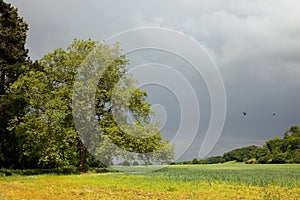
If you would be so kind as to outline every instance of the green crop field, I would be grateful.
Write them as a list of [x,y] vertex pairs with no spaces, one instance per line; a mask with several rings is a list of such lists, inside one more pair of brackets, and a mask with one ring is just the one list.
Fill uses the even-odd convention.
[[[66,200],[71,199],[300,199],[300,165],[257,165],[235,164],[216,164],[214,165],[183,165],[169,166],[156,171],[136,173],[128,173],[120,172],[97,174],[67,175],[62,176],[54,175],[24,176],[0,177],[0,199],[62,199]],[[145,169],[138,167],[142,171]]]

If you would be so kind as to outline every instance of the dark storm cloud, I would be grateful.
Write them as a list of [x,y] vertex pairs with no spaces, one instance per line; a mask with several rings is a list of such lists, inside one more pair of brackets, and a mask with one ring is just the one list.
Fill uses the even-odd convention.
[[[212,154],[216,154],[238,146],[253,144],[261,145],[265,139],[280,136],[289,126],[300,123],[300,89],[300,3],[295,0],[232,0],[224,1],[172,0],[156,1],[134,0],[130,1],[102,0],[74,0],[70,1],[30,0],[23,1],[9,0],[13,5],[19,8],[20,13],[30,25],[27,46],[33,59],[38,59],[55,48],[66,47],[75,37],[80,39],[89,38],[97,40],[102,40],[121,31],[140,26],[161,26],[175,29],[193,37],[205,47],[213,58],[220,69],[225,84],[228,101],[227,117],[222,135]],[[197,138],[185,158],[195,157],[203,135]],[[210,116],[208,109],[201,109],[201,116]],[[198,86],[199,92],[203,90],[203,86]],[[247,111],[247,116],[243,116],[242,111]],[[202,132],[206,129],[208,125],[203,125]]]

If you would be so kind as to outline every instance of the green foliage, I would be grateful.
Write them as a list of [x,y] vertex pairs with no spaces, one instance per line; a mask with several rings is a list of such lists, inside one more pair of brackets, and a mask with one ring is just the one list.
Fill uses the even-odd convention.
[[[156,151],[157,153],[150,156],[146,154],[138,159],[168,160],[173,156],[174,149],[162,137],[159,131],[159,125],[147,121],[151,113],[150,104],[145,101],[146,93],[135,88],[133,84],[135,80],[130,77],[124,79],[129,90],[128,94],[120,93],[115,89],[119,81],[126,71],[126,66],[128,62],[117,46],[112,48],[105,44],[89,40],[85,41],[75,40],[66,50],[58,49],[46,55],[39,62],[42,70],[31,70],[17,80],[11,87],[13,94],[22,95],[27,102],[25,115],[12,121],[11,130],[15,130],[16,135],[20,138],[22,153],[22,159],[26,168],[54,168],[75,165],[81,168],[88,167],[86,161],[100,165],[92,159],[88,159],[89,154],[81,141],[85,144],[89,151],[107,159],[106,166],[112,163],[113,156],[118,152],[105,141],[109,141],[125,150],[132,152],[146,153]],[[80,113],[89,113],[91,105],[84,101],[77,101],[72,105],[74,86],[81,96],[88,95],[89,88],[96,85],[95,102],[95,118],[99,123],[103,136],[92,135],[93,127],[82,126],[80,138],[75,127],[73,115],[74,107],[80,108]],[[132,112],[136,122],[130,127],[121,127],[116,123],[113,112],[120,110],[120,104],[112,100],[123,98],[129,98],[127,110]],[[99,75],[92,69],[88,59],[91,52],[96,49],[98,57],[93,57],[93,64],[106,67]],[[95,80],[87,78],[87,82],[75,82],[76,76],[90,76],[97,75]],[[147,137],[135,137],[137,133]],[[78,75],[78,70],[81,66],[81,74]],[[87,118],[80,118],[85,121],[91,120]],[[120,97],[113,99],[113,95]],[[120,155],[128,159],[126,155]]]
[[299,155],[300,149],[300,128],[297,126],[292,126],[284,134],[284,138],[279,138],[277,137],[273,139],[266,141],[263,147],[252,146],[246,147],[241,148],[233,150],[224,154],[223,157],[225,161],[232,161],[234,160],[240,162],[256,163],[265,164],[269,163],[272,164],[295,163],[300,163]]
[[182,164],[192,164],[192,161],[183,161]]
[[264,148],[266,151],[266,155],[262,157],[258,160],[258,163],[279,163],[277,164],[284,163],[300,163],[299,157],[300,147],[300,128],[297,126],[292,126],[284,133],[284,137],[282,138],[276,138],[266,141]]
[[273,139],[266,141],[262,148],[254,145],[253,145],[232,150],[223,154],[223,156],[210,157],[203,160],[199,160],[195,159],[189,162],[171,163],[174,164],[211,164],[227,162],[232,161],[240,162],[244,162],[247,164],[257,164],[255,163],[264,164],[273,164],[296,163],[300,163],[300,128],[297,126],[292,126],[284,134],[284,138],[279,138],[277,137]]
[[139,164],[139,162],[135,161],[133,162],[133,166],[138,166]]
[[5,94],[8,88],[18,77],[24,71],[22,67],[26,62],[28,58],[27,53],[28,52],[25,48],[26,37],[26,33],[28,29],[28,26],[21,17],[18,16],[17,9],[6,3],[2,0],[0,0],[0,11],[1,15],[0,20],[0,64],[0,95]]
[[105,168],[95,168],[79,169],[76,167],[72,166],[68,166],[67,167],[48,169],[17,169],[13,170],[9,169],[0,169],[0,177],[3,176],[11,176],[16,175],[29,176],[33,175],[50,174],[64,175],[75,174],[88,173],[86,172],[95,173],[104,173],[109,171]]
[[210,157],[203,160],[199,160],[198,164],[210,164],[223,163],[224,161],[223,157],[221,156],[213,156],[215,157]]
[[243,162],[249,160],[253,158],[256,158],[256,151],[257,151],[262,147],[254,146],[256,145],[251,145],[251,146],[235,149],[226,153],[224,153],[223,158],[225,162],[229,161],[233,161],[234,160],[238,162]]
[[6,3],[2,0],[0,0],[0,73],[0,167],[12,168],[15,167],[20,167],[20,151],[18,138],[13,131],[8,131],[9,121],[15,117],[23,116],[23,110],[26,104],[26,102],[22,96],[13,94],[9,91],[9,86],[13,84],[21,74],[23,74],[31,64],[27,54],[28,52],[25,48],[26,34],[28,27],[25,21],[20,17],[19,17],[17,9]]
[[199,162],[197,158],[195,158],[192,160],[192,164],[199,164]]
[[132,164],[128,161],[126,160],[121,164],[124,166],[130,166]]

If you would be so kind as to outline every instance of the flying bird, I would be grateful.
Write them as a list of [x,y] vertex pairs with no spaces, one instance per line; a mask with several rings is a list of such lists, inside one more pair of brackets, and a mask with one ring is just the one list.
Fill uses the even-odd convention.
[[245,112],[243,112],[243,115],[246,116],[248,114]]
[[274,116],[277,114],[273,113],[273,117]]

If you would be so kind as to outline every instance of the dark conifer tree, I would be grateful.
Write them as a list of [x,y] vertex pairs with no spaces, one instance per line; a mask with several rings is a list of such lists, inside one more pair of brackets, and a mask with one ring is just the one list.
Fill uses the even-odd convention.
[[9,4],[4,2],[3,0],[0,0],[0,167],[11,168],[20,167],[18,165],[20,158],[18,152],[18,141],[14,132],[8,130],[10,120],[22,114],[25,103],[22,97],[10,94],[9,87],[23,73],[30,62],[27,49],[25,49],[26,35],[28,28],[27,23],[18,14],[18,10]]

